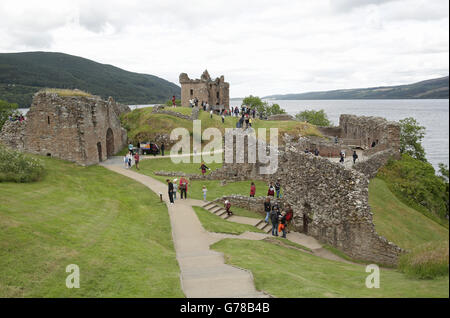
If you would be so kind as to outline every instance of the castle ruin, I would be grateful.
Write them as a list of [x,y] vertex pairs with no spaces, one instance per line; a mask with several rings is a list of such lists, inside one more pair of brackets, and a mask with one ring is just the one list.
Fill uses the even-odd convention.
[[63,159],[83,165],[89,165],[96,164],[114,155],[125,147],[127,142],[127,131],[121,127],[119,117],[122,112],[130,111],[128,107],[115,102],[111,97],[107,101],[95,96],[61,96],[56,93],[42,91],[35,94],[32,104],[26,116],[28,118],[23,122],[13,122],[7,121],[0,132],[0,142],[12,148],[31,153]]
[[190,106],[189,100],[197,98],[200,106],[202,102],[207,102],[213,110],[229,109],[229,83],[224,81],[224,76],[219,77],[214,80],[212,80],[207,70],[205,70],[199,79],[190,79],[186,73],[181,73],[179,77],[179,81],[181,85],[181,106],[186,107]]

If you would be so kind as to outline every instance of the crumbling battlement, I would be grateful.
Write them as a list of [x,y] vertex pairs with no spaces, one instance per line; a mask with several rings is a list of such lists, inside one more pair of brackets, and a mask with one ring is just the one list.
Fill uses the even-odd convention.
[[229,83],[224,81],[224,76],[219,77],[214,80],[212,80],[207,70],[205,70],[200,79],[190,79],[186,73],[181,73],[179,77],[179,81],[181,85],[181,104],[184,108],[189,106],[189,100],[197,98],[199,102],[197,106],[201,106],[202,101],[207,102],[214,110],[216,106],[221,106],[221,108],[229,109]]
[[130,111],[128,107],[117,103],[110,97],[107,101],[95,96],[90,97],[80,96],[61,96],[55,93],[42,91],[35,94],[25,122],[21,124],[14,122],[8,122],[3,128],[0,134],[0,142],[15,149],[37,154],[50,156],[71,161],[83,165],[95,164],[113,155],[126,146],[127,138],[126,130],[121,127],[119,117],[122,112]]

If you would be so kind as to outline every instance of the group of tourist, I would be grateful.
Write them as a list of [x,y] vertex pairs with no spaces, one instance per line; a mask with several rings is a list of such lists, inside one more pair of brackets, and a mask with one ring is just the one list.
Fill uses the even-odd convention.
[[[340,154],[340,158],[339,162],[343,164],[345,161],[346,154],[344,150],[341,150]],[[355,164],[357,159],[358,159],[358,153],[357,155],[356,151],[353,151],[352,157],[353,159],[353,164]]]
[[14,122],[23,122],[25,119],[26,118],[22,115],[14,115],[16,116],[9,115],[8,118],[9,121]]
[[[170,179],[166,179],[166,181],[168,185],[168,191],[169,201],[172,206],[177,198],[177,194],[179,190],[180,194],[180,198],[186,200],[187,196],[189,180],[185,177],[181,177],[180,180],[176,179],[176,178],[171,181]],[[207,190],[205,186],[204,186],[202,190],[204,194],[204,200],[206,200],[206,194]]]
[[132,165],[132,161],[134,158],[134,163],[137,170],[139,170],[139,167],[140,157],[138,152],[134,153],[132,152],[134,151],[129,151],[124,157],[124,164],[125,168],[130,169],[131,169]]
[[282,237],[286,239],[286,234],[289,233],[293,216],[293,210],[289,205],[285,205],[284,209],[281,209],[277,200],[272,204],[270,196],[267,196],[264,205],[264,209],[266,216],[264,221],[272,224],[272,235],[277,237],[279,232],[282,232]]

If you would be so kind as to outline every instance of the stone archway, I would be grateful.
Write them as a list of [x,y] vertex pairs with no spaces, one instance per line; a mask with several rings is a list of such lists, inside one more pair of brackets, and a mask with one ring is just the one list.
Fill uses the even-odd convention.
[[108,128],[106,135],[106,150],[107,156],[108,158],[114,155],[114,137],[113,132],[111,128]]

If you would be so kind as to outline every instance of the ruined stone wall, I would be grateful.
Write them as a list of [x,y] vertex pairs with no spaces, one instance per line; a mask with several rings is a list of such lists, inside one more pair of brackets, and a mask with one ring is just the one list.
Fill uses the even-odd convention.
[[341,137],[348,139],[356,139],[361,140],[362,147],[366,149],[371,148],[372,143],[375,141],[377,145],[387,145],[387,147],[398,150],[400,147],[400,127],[398,123],[389,121],[380,117],[375,117],[357,116],[344,114],[340,116],[339,126],[341,129]]
[[181,104],[184,108],[189,106],[189,100],[196,97],[199,101],[199,107],[202,101],[208,102],[212,106],[219,104],[229,110],[229,83],[225,82],[223,74],[220,78],[212,80],[208,72],[205,70],[200,79],[190,79],[186,73],[181,73],[179,77],[179,81],[181,85]]
[[379,169],[385,165],[386,165],[389,159],[397,159],[398,152],[395,152],[393,149],[389,148],[378,152],[370,156],[365,160],[357,163],[353,165],[353,169],[354,169],[362,173],[370,179],[375,177]]
[[[118,104],[111,98],[104,100],[98,97],[62,97],[53,93],[40,92],[36,93],[21,132],[16,132],[19,137],[21,146],[14,147],[27,152],[55,157],[75,162],[82,165],[88,165],[95,164],[118,152],[126,145],[127,139],[126,131],[120,125],[119,114],[128,108]],[[1,139],[6,139],[4,128]]]

